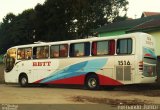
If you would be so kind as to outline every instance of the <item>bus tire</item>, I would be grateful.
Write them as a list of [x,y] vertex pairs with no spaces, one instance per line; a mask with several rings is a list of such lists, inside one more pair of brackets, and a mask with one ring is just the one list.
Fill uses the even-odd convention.
[[28,85],[28,79],[27,75],[22,74],[21,76],[20,74],[19,83],[21,87],[27,87]]
[[87,89],[91,90],[95,90],[99,89],[99,83],[98,76],[96,74],[92,74],[88,76],[87,77],[85,83],[85,87],[87,87]]

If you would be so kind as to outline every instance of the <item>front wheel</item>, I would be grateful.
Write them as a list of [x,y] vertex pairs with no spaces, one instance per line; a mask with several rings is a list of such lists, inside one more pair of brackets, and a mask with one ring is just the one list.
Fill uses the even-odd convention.
[[26,75],[21,75],[23,76],[20,76],[19,82],[21,87],[26,87],[28,84],[28,79]]
[[88,88],[86,89],[94,90],[99,88],[99,81],[97,75],[91,75],[87,77],[86,79],[85,86]]

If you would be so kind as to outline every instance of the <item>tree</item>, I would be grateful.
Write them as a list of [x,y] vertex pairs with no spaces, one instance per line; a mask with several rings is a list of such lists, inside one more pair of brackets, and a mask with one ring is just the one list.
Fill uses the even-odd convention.
[[3,52],[5,52],[3,51],[9,48],[9,47],[17,45],[33,43],[33,31],[34,27],[33,22],[34,22],[33,15],[33,9],[28,9],[30,10],[26,10],[21,14],[20,14],[17,16],[15,16],[15,15],[11,13],[7,14],[7,15],[3,20],[2,25],[1,23],[0,34],[1,37],[0,44],[1,49],[5,49],[0,51]]
[[125,0],[102,0],[104,1],[96,0],[47,0],[44,5],[44,9],[46,13],[45,15],[44,13],[47,28],[48,30],[48,36],[53,36],[53,35],[57,36],[61,36],[58,39],[54,37],[54,39],[51,38],[50,40],[58,40],[69,39],[68,36],[73,36],[70,38],[81,38],[90,34],[90,30],[93,29],[97,28],[107,23],[114,21],[117,17],[120,18],[119,11],[126,13],[127,9],[126,10],[126,5],[129,3]]
[[29,9],[24,11],[22,12],[24,13],[19,14],[14,21],[15,22],[11,22],[13,23],[12,30],[12,40],[15,45],[26,44],[33,43],[34,39],[33,38],[33,32],[35,27],[34,24],[34,18],[35,18],[34,14],[34,10],[33,9]]
[[[126,6],[129,3],[125,0],[46,0],[44,4],[43,5],[39,4],[33,9],[29,9],[22,12],[21,14],[17,15],[17,16],[11,13],[7,14],[0,26],[0,36],[1,38],[0,43],[0,47],[5,49],[10,47],[11,46],[23,44],[33,43],[35,41],[57,41],[62,40],[73,39],[82,38],[91,34],[91,30],[99,27],[104,25],[105,24],[119,20],[125,19],[126,11],[127,11]],[[120,17],[120,12],[124,12],[124,16]]]
[[12,28],[10,27],[12,27],[12,23],[16,17],[13,13],[8,13],[5,17],[4,19],[3,17],[3,23],[1,23],[0,28],[0,38],[1,36],[0,43],[0,54],[4,53],[8,48],[9,47],[11,46],[11,42],[10,38],[12,38],[10,36]]

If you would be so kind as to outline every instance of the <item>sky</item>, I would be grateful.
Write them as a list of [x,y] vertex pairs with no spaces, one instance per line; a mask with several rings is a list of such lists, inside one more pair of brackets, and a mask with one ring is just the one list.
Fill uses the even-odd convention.
[[[25,10],[30,8],[34,8],[37,4],[38,3],[42,4],[46,1],[44,0],[0,0],[0,22],[2,22],[2,20],[6,15],[6,14],[11,12],[15,14],[16,15],[20,14],[21,13]],[[129,1],[129,5],[127,6],[128,8],[127,16],[131,18],[140,18],[142,13],[142,12],[146,11],[153,12],[160,12],[160,0],[127,0]]]
[[147,12],[145,11],[150,12],[160,12],[160,0],[128,0],[129,4],[128,7],[128,11],[127,16],[133,18],[140,18],[142,13],[143,12]]
[[0,22],[2,22],[2,19],[7,15],[5,14],[12,13],[16,15],[20,14],[21,13],[25,10],[30,8],[34,8],[38,3],[42,4],[46,1],[44,0],[0,0]]

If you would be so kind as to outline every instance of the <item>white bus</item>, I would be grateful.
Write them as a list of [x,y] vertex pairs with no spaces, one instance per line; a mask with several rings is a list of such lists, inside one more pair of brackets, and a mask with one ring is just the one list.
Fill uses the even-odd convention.
[[12,47],[8,49],[5,58],[5,83],[18,83],[22,86],[26,86],[30,83],[45,84],[72,84],[83,85],[90,89],[95,89],[101,86],[111,86],[131,84],[149,83],[153,83],[156,79],[156,66],[155,43],[154,38],[150,35],[143,33],[133,33],[117,36],[98,38],[96,37],[84,39],[73,40],[54,42],[31,44]]

